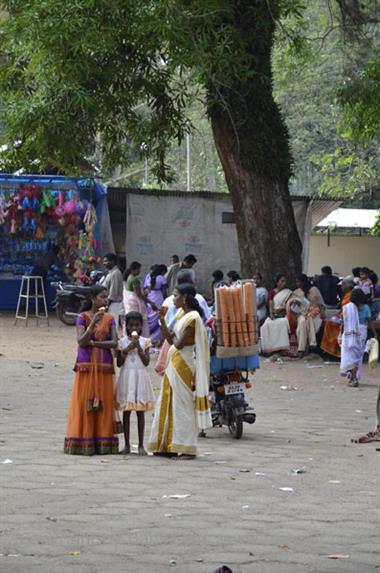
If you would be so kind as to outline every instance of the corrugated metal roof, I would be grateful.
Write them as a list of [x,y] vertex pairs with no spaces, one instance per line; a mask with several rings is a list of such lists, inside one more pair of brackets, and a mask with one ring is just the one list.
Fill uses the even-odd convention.
[[[196,197],[208,199],[214,199],[230,201],[230,194],[206,191],[187,191],[160,189],[126,188],[122,187],[108,187],[108,202],[112,207],[117,209],[125,207],[125,198],[126,194],[136,194],[148,196]],[[326,215],[331,209],[331,203],[342,204],[343,199],[325,197],[321,196],[316,198],[310,196],[292,195],[291,200],[295,202],[302,201],[313,202],[312,211],[317,212],[325,203],[326,211]]]
[[316,225],[320,227],[355,228],[369,229],[372,228],[376,220],[377,210],[373,209],[352,209],[339,208],[331,212],[331,213]]

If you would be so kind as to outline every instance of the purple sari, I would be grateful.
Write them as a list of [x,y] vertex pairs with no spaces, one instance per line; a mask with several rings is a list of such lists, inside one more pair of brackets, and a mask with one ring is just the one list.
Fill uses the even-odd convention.
[[[165,299],[164,292],[168,285],[166,278],[160,274],[156,278],[154,287],[151,286],[151,275],[149,272],[144,281],[144,289],[148,289],[148,299],[154,303],[159,308],[161,307]],[[150,335],[153,343],[158,343],[161,339],[161,331],[160,329],[158,312],[152,309],[151,305],[147,304],[147,316]]]

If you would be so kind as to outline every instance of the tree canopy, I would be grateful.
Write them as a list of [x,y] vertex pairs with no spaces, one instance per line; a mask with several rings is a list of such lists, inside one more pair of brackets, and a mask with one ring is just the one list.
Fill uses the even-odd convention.
[[[179,146],[188,130],[192,131],[194,187],[227,190],[206,114],[208,107],[223,100],[223,85],[253,73],[244,47],[244,34],[233,25],[233,3],[222,0],[154,2],[75,0],[3,0],[1,4],[6,12],[2,19],[0,83],[2,90],[1,122],[5,128],[2,139],[8,144],[8,166],[24,166],[28,169],[49,168],[72,172],[90,169],[90,164],[97,164],[106,176],[119,164],[135,175],[144,156],[148,155],[152,182],[172,177],[174,186],[185,185],[184,152]],[[289,130],[293,162],[293,191],[302,194],[325,193],[354,196],[379,187],[380,80],[379,35],[373,12],[374,2],[331,2],[320,0],[308,5],[293,0],[276,3],[276,10],[281,12],[273,59],[275,93]],[[137,182],[133,174],[129,182]]]
[[2,153],[3,164],[35,171],[46,169],[72,173],[92,170],[97,162],[103,174],[110,173],[118,166],[130,166],[147,156],[156,181],[169,182],[182,163],[172,146],[181,144],[188,132],[207,135],[207,121],[213,138],[196,160],[201,165],[202,181],[221,184],[221,167],[234,206],[243,272],[249,274],[259,267],[267,278],[286,261],[288,272],[293,277],[301,270],[301,246],[289,197],[289,179],[297,192],[354,196],[378,188],[378,63],[374,55],[379,49],[377,0],[320,0],[307,4],[302,0],[149,0],[0,0],[2,11],[0,43],[1,126],[8,151]]

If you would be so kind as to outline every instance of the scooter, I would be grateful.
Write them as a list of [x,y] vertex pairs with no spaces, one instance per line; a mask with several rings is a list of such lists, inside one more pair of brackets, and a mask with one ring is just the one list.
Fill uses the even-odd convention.
[[248,372],[243,373],[243,371],[235,370],[211,375],[210,380],[210,403],[213,426],[218,427],[227,426],[232,436],[236,439],[241,439],[243,432],[243,422],[253,424],[256,419],[256,415],[247,402],[245,396],[245,390],[251,386],[248,380]]

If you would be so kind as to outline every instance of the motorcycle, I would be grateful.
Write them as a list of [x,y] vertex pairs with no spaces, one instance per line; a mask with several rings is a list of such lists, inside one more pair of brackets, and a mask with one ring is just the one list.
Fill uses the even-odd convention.
[[236,439],[241,439],[243,432],[243,422],[253,424],[256,419],[256,415],[245,399],[245,390],[251,386],[248,380],[248,372],[237,370],[224,372],[211,375],[210,380],[210,403],[213,426],[218,427],[227,426],[232,436]]
[[65,324],[69,326],[74,326],[76,322],[76,318],[80,312],[81,305],[85,299],[88,299],[91,294],[90,286],[99,282],[104,275],[101,271],[96,270],[91,272],[89,278],[91,284],[88,286],[74,284],[70,283],[58,282],[52,282],[51,285],[56,291],[56,297],[54,305],[56,312],[57,318]]
[[81,305],[85,299],[89,297],[90,291],[90,287],[60,282],[51,283],[51,285],[56,291],[56,297],[54,305],[56,312],[57,318],[66,325],[70,326],[74,326],[76,322],[76,318],[80,312]]

